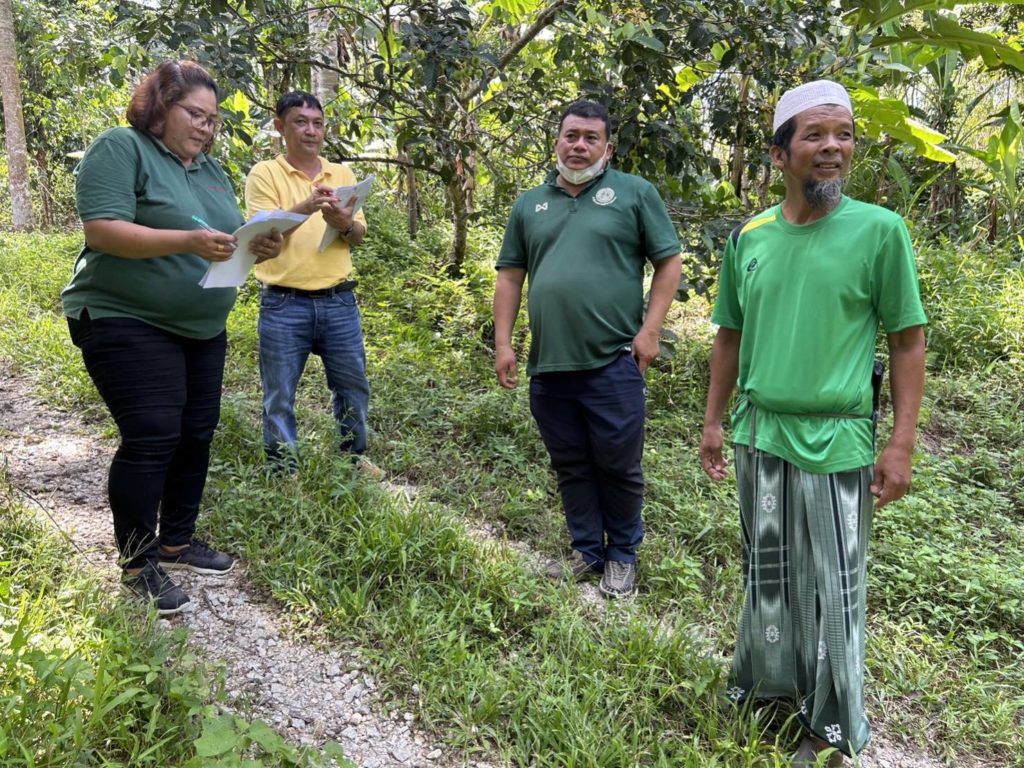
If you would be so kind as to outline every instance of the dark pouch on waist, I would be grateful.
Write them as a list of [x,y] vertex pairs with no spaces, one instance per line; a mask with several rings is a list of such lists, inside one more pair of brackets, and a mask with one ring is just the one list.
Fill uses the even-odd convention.
[[880,406],[881,392],[885,369],[885,364],[880,360],[876,359],[874,362],[871,380],[872,388],[872,420],[876,425],[880,416]]

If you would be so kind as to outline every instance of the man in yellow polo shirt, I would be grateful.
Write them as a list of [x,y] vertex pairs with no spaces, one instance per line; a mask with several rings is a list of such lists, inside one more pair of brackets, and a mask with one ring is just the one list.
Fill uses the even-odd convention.
[[[366,423],[369,395],[360,317],[354,293],[350,247],[361,242],[367,232],[363,213],[353,213],[354,203],[342,208],[332,190],[355,183],[354,173],[345,165],[331,162],[320,156],[325,131],[322,105],[313,95],[299,90],[283,94],[276,104],[274,125],[285,141],[286,154],[255,164],[246,181],[245,197],[249,217],[262,210],[282,209],[309,215],[309,219],[287,236],[279,258],[257,265],[255,272],[263,287],[258,325],[260,369],[263,388],[263,441],[268,460],[295,468],[298,443],[294,406],[297,385],[310,352],[321,356],[332,395],[340,448],[357,460],[366,449]],[[328,224],[340,233],[321,253],[318,247]]]

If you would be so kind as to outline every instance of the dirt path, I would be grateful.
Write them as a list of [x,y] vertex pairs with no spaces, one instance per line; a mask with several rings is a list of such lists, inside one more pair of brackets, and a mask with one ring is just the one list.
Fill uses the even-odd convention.
[[[275,727],[292,743],[319,746],[329,739],[340,743],[348,757],[364,768],[395,766],[493,768],[493,764],[467,759],[446,748],[437,737],[419,731],[413,712],[386,713],[387,703],[379,697],[373,675],[353,649],[292,640],[287,619],[277,605],[260,597],[249,582],[243,565],[224,578],[214,579],[186,575],[181,579],[195,606],[191,611],[161,621],[170,626],[186,625],[190,630],[190,641],[207,659],[225,665],[228,698]],[[0,460],[6,463],[10,481],[27,499],[26,506],[37,509],[68,535],[85,560],[117,586],[116,554],[104,491],[110,457],[115,446],[73,415],[54,411],[32,395],[29,382],[0,361]],[[944,763],[901,742],[876,724],[875,736],[858,763],[865,768],[943,768]],[[529,559],[538,558],[527,545],[501,539],[499,531],[490,526],[474,526],[474,535],[500,539]],[[995,768],[995,764],[964,756],[953,763],[959,768]],[[581,597],[591,603],[601,604],[596,588],[582,590]],[[397,485],[394,491],[409,494],[412,490]]]

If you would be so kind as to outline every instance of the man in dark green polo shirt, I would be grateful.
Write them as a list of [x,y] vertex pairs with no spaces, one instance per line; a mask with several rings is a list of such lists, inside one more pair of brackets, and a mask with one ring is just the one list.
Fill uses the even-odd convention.
[[[599,588],[607,596],[631,595],[636,585],[636,550],[644,535],[641,514],[644,484],[641,466],[645,411],[644,372],[658,353],[661,326],[680,282],[679,240],[658,192],[647,180],[608,168],[613,149],[608,110],[597,103],[581,101],[571,104],[562,116],[556,148],[557,166],[544,183],[520,195],[513,207],[499,258],[494,305],[497,377],[502,387],[513,388],[518,382],[516,358],[510,342],[526,278],[531,341],[528,364],[531,408],[557,475],[573,549],[566,561],[552,561],[548,572],[552,577],[581,579],[591,573],[604,571]],[[648,310],[644,317],[644,269],[648,260],[654,267]]]

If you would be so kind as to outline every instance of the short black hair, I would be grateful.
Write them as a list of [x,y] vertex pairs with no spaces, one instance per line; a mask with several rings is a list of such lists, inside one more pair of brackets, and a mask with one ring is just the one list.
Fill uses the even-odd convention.
[[559,122],[559,135],[560,135],[565,119],[571,115],[588,119],[596,118],[601,119],[604,123],[606,135],[606,140],[610,141],[612,130],[610,115],[608,109],[604,105],[588,100],[578,100],[568,105],[562,115]]
[[790,151],[791,141],[795,133],[796,125],[795,115],[787,120],[775,131],[772,142],[772,146],[778,146],[788,155]]
[[293,90],[282,95],[278,100],[275,107],[275,113],[278,118],[282,118],[289,109],[299,107],[314,108],[323,113],[324,111],[320,101],[312,94],[308,92],[299,90]]

